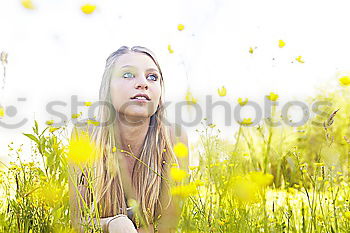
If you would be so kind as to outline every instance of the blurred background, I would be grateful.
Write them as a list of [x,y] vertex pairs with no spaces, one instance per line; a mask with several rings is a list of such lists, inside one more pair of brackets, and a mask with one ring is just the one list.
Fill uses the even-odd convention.
[[[175,111],[175,103],[186,100],[190,93],[197,101],[205,116],[205,99],[207,95],[212,96],[213,102],[223,100],[231,104],[232,114],[238,98],[248,99],[262,104],[265,96],[272,92],[278,94],[281,103],[297,99],[301,101],[315,93],[320,86],[337,85],[337,78],[350,73],[350,35],[348,31],[349,21],[348,16],[349,2],[345,0],[324,1],[316,0],[301,1],[259,0],[230,0],[128,1],[110,1],[104,0],[86,1],[52,0],[40,1],[0,0],[0,51],[8,53],[7,62],[3,59],[0,71],[0,104],[4,110],[4,115],[0,120],[2,124],[0,128],[0,158],[6,159],[8,150],[7,145],[12,141],[19,145],[29,141],[22,133],[30,132],[35,118],[43,128],[47,120],[60,121],[47,112],[46,105],[53,100],[63,102],[54,109],[69,118],[74,113],[71,109],[71,97],[75,94],[80,102],[88,101],[93,102],[98,100],[98,93],[106,59],[111,53],[123,45],[131,46],[138,45],[147,47],[155,53],[163,70],[165,85],[165,100],[171,102],[167,109],[169,120],[173,122],[191,122],[197,115],[191,106],[182,108],[180,120]],[[214,107],[212,123],[217,125],[227,139],[231,140],[239,124],[231,117],[232,124],[225,126],[224,109],[220,107]],[[200,123],[183,125],[187,129],[190,144],[199,140],[195,129],[200,128]],[[217,90],[223,86],[226,88],[226,95],[220,96]],[[14,125],[22,121],[26,123],[12,129],[3,125]],[[86,112],[87,106],[80,106],[76,113]],[[7,72],[4,77],[4,66]]]

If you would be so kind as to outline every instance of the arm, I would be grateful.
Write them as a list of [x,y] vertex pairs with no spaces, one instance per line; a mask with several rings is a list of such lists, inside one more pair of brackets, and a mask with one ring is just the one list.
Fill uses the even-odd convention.
[[[184,198],[176,196],[172,196],[170,203],[168,207],[162,211],[162,215],[158,221],[158,233],[171,233],[175,232],[180,219],[183,204],[185,200]],[[188,148],[188,137],[186,132],[184,128],[174,123],[170,129],[170,135],[173,147],[178,142],[184,143]],[[188,172],[189,156],[182,158],[177,158],[179,163],[180,168]],[[169,201],[169,197],[165,188],[161,188],[162,191],[160,199],[161,200],[162,206],[166,207]],[[188,181],[186,179],[186,184]]]
[[[81,210],[84,205],[84,200],[87,200],[86,195],[88,194],[87,185],[87,181],[85,177],[81,177],[82,173],[82,168],[72,163],[68,163],[69,185],[69,193],[70,215],[71,222],[73,228],[80,232],[84,232],[83,226],[81,225],[82,221],[82,217]],[[74,127],[71,133],[70,140],[78,138],[81,134],[83,130],[78,128]],[[102,228],[104,232],[107,232],[106,226],[108,221],[111,217],[109,218],[100,218],[100,223]],[[93,221],[96,223],[96,220]]]
[[[163,209],[162,215],[158,221],[158,233],[170,233],[175,232],[179,221],[182,209],[182,204],[184,200],[173,196],[171,200],[170,204],[167,209]],[[173,123],[169,129],[171,142],[173,147],[177,142],[183,142],[188,148],[188,139],[186,131],[180,126]],[[166,207],[169,201],[169,197],[168,196],[166,187],[161,187],[162,192],[160,198],[162,206]],[[185,158],[178,158],[180,168],[188,172],[189,156]],[[136,230],[140,233],[154,233],[154,227],[152,224],[147,227],[149,228],[143,227]]]

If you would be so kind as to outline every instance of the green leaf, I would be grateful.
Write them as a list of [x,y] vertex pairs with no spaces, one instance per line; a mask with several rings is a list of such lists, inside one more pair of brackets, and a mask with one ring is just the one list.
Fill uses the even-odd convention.
[[34,120],[35,122],[35,127],[34,131],[37,136],[38,134],[38,124],[36,120]]
[[27,134],[23,133],[23,135],[27,136],[29,138],[34,141],[38,144],[39,144],[39,140],[33,135],[31,134]]

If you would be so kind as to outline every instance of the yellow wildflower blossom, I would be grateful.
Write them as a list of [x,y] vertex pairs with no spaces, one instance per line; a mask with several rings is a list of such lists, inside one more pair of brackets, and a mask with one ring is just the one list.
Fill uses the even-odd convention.
[[187,173],[187,172],[181,169],[175,167],[171,167],[170,171],[170,175],[173,180],[177,181],[181,181],[185,178],[186,178],[188,174]]
[[172,49],[170,43],[168,46],[168,49],[169,53],[172,53],[170,54],[174,53],[174,50]]
[[35,7],[32,2],[31,0],[22,0],[21,2],[22,6],[26,8],[27,9],[31,9],[29,10],[35,9]]
[[199,186],[203,186],[204,184],[204,182],[200,180],[199,181],[198,179],[193,182],[197,187]]
[[344,76],[340,78],[339,77],[339,81],[342,86],[350,86],[350,77],[348,76]]
[[0,107],[0,117],[4,117],[5,113],[5,111],[3,107]]
[[276,94],[272,92],[269,93],[271,94],[265,97],[271,101],[275,101],[279,98],[278,94]]
[[50,127],[49,130],[50,133],[52,133],[59,129],[59,127]]
[[252,172],[248,174],[249,179],[253,182],[260,186],[266,186],[270,185],[273,181],[274,176],[270,174],[265,174],[262,172]]
[[177,29],[180,31],[184,30],[184,25],[182,24],[178,24]]
[[315,166],[320,167],[324,166],[324,163],[314,163]]
[[247,104],[248,102],[248,98],[245,98],[244,102],[242,98],[238,98],[238,102],[240,106],[243,106]]
[[350,220],[350,211],[348,211],[344,213],[344,217],[348,220]]
[[250,47],[249,52],[249,53],[253,54],[254,51],[252,47]]
[[218,219],[218,224],[222,226],[226,223],[225,222],[221,220]]
[[285,46],[285,42],[283,40],[279,40],[279,47],[282,48]]
[[80,117],[80,114],[72,114],[72,118],[75,119]]
[[188,168],[191,170],[195,170],[199,168],[199,166],[189,166]]
[[92,120],[88,120],[87,122],[88,126],[90,124],[96,125],[94,126],[99,126],[100,123],[97,121]]
[[47,123],[45,124],[50,125],[51,125],[55,122],[53,120],[49,120],[45,122]]
[[179,142],[175,144],[174,149],[174,153],[175,151],[176,156],[181,157],[187,157],[188,155],[188,149],[186,145],[181,142]]
[[226,96],[226,94],[227,92],[225,87],[223,86],[220,88],[218,88],[218,92],[219,96]]
[[187,185],[183,185],[172,187],[171,190],[171,194],[175,196],[187,197],[193,195],[197,193],[196,186],[195,184],[191,183]]
[[294,59],[300,63],[304,63],[303,59],[302,61],[302,56],[298,56],[298,57]]
[[99,154],[98,149],[94,143],[90,141],[90,139],[88,135],[84,135],[84,134],[79,137],[71,140],[70,141],[68,149],[69,149],[68,156],[68,160],[76,164],[80,164],[85,163],[92,162],[96,159]]
[[91,106],[92,104],[92,102],[84,102],[84,105],[87,106]]
[[188,104],[195,104],[197,103],[197,99],[194,98],[189,88],[186,93],[186,97],[185,97]]
[[241,125],[251,125],[253,123],[251,119],[252,118],[244,118],[243,121],[240,122]]
[[112,148],[112,152],[116,152],[116,150],[117,150],[115,146]]
[[82,12],[86,14],[90,14],[94,12],[96,8],[96,5],[86,4],[82,6],[81,7]]

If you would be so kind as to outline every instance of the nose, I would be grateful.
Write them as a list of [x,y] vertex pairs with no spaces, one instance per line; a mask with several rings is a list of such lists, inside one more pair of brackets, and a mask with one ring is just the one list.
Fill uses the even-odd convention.
[[136,89],[140,89],[139,88],[147,90],[148,89],[148,85],[147,81],[145,77],[141,77],[137,79],[135,86]]

